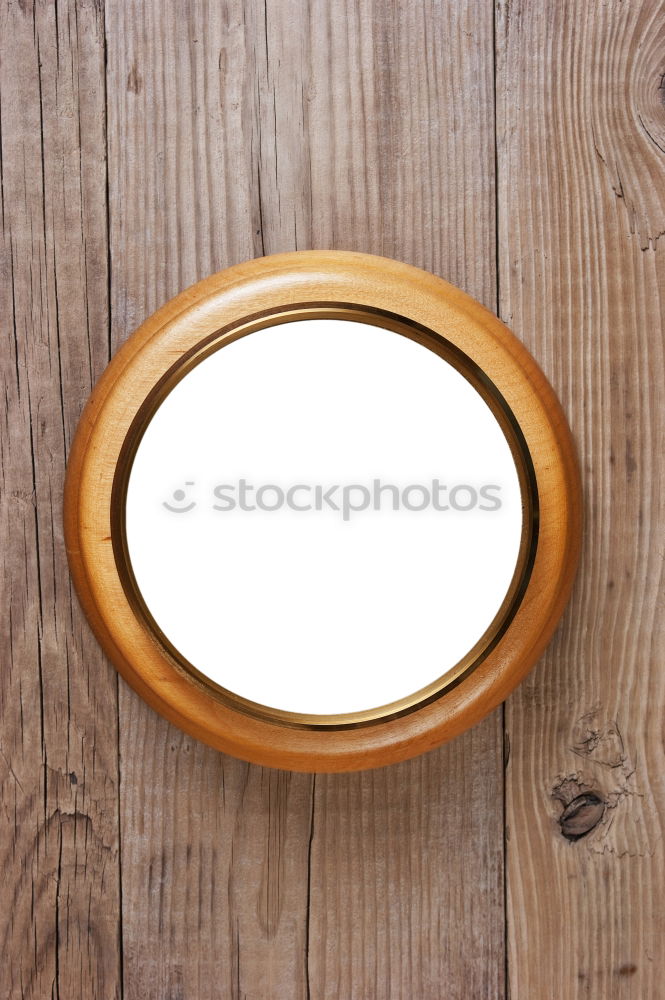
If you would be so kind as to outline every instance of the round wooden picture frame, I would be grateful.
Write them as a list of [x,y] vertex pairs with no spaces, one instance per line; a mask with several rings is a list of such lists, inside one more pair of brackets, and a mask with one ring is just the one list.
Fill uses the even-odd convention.
[[[155,709],[186,732],[223,751],[252,762],[300,771],[348,771],[385,765],[425,752],[466,730],[500,704],[529,671],[551,638],[572,586],[581,540],[581,486],[573,444],[560,404],[533,358],[502,322],[466,294],[431,274],[392,260],[357,253],[308,251],[259,258],[213,276],[187,289],[149,318],[117,353],[94,390],[82,416],[69,459],[65,492],[65,533],[70,569],[82,606],[101,645],[124,678]],[[261,707],[217,686],[182,659],[153,621],[132,577],[124,530],[124,502],[132,459],[147,423],[169,391],[196,363],[232,341],[267,326],[310,317],[356,319],[389,328],[421,343],[453,363],[485,398],[509,441],[519,475],[524,507],[524,528],[518,564],[511,588],[491,628],[452,672],[411,697],[371,712],[315,719]]]

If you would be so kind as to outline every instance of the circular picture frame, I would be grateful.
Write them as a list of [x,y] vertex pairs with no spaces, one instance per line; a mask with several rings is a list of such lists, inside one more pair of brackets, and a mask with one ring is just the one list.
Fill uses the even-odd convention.
[[[119,672],[152,707],[182,729],[211,746],[251,762],[299,771],[349,771],[385,765],[423,753],[469,728],[502,702],[530,670],[550,639],[569,596],[580,550],[582,511],[580,477],[571,435],[558,400],[533,358],[501,321],[462,291],[422,270],[385,258],[349,252],[303,251],[256,259],[207,278],[178,295],[147,320],[118,352],[95,388],[81,418],[68,463],[65,491],[65,538],[72,577],[83,608],[98,639]],[[184,660],[155,623],[132,576],[123,516],[129,471],[141,437],[160,403],[193,366],[226,344],[265,327],[306,318],[346,318],[382,326],[419,342],[452,363],[480,392],[501,425],[511,449],[519,475],[524,511],[520,556],[511,587],[491,627],[454,669],[407,699],[364,713],[324,718],[266,709],[219,687]]]

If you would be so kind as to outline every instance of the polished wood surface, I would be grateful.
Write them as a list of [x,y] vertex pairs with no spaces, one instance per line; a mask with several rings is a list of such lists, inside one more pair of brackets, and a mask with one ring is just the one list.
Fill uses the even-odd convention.
[[[572,440],[558,401],[532,358],[507,328],[477,301],[430,273],[382,257],[345,251],[303,251],[260,258],[223,271],[192,286],[149,317],[114,357],[83,412],[68,464],[64,508],[65,538],[71,571],[79,597],[99,641],[127,681],[160,713],[198,739],[250,762],[299,771],[327,772],[359,770],[394,763],[430,750],[465,731],[498,706],[526,674],[549,641],[568,598],[578,560],[581,530],[581,503],[579,473]],[[525,500],[525,517],[538,517],[535,551],[524,592],[516,600],[513,616],[473,667],[439,697],[426,697],[411,710],[346,728],[299,726],[249,712],[176,663],[132,601],[122,569],[121,522],[114,508],[125,500],[114,493],[117,475],[126,476],[133,452],[124,453],[140,411],[180,360],[225,330],[221,345],[236,338],[253,317],[284,309],[299,317],[301,304],[319,302],[382,310],[406,320],[405,332],[425,329],[433,350],[459,349],[491,383],[523,436],[536,484],[537,514]],[[527,535],[523,547],[532,549]]]
[[[526,1],[401,4],[375,0],[159,3],[24,0],[2,4],[2,313],[7,419],[2,426],[4,588],[11,615],[3,628],[1,778],[3,941],[0,993],[9,997],[252,998],[504,998],[574,1000],[658,999],[664,975],[662,725],[662,403],[663,199],[662,8],[656,1],[572,5]],[[505,750],[501,709],[457,740],[412,761],[371,772],[311,777],[248,766],[186,737],[146,706],[105,663],[69,590],[60,515],[65,454],[85,399],[113,350],[161,303],[196,279],[256,255],[311,247],[380,252],[438,273],[496,309],[530,349],[561,397],[581,455],[587,496],[586,545],[572,603],[550,651],[507,703]],[[509,892],[503,896],[504,845]]]

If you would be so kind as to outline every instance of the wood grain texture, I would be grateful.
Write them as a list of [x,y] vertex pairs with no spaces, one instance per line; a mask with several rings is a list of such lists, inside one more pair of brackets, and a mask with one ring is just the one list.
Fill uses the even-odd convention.
[[[574,600],[554,645],[506,708],[509,753],[507,815],[509,971],[512,1000],[656,1000],[663,990],[663,923],[662,590],[662,338],[664,197],[663,14],[657,0],[569,3],[493,0],[339,0],[109,1],[77,0],[5,2],[0,15],[3,381],[8,412],[2,424],[2,552],[5,594],[0,745],[3,997],[160,998],[503,998],[504,989],[503,778],[500,712],[450,746],[381,772],[311,778],[244,765],[204,748],[165,723],[121,684],[123,953],[119,952],[116,683],[70,596],[59,517],[65,452],[81,408],[108,355],[107,248],[111,255],[113,347],[173,293],[205,274],[258,254],[317,246],[385,253],[440,273],[495,309],[494,89],[496,94],[501,315],[527,343],[558,391],[578,437],[587,487],[586,548]],[[104,84],[107,89],[111,239],[107,247]]]
[[[143,317],[193,279],[257,254],[311,247],[353,249],[392,255],[443,274],[491,307],[495,306],[495,274],[492,9],[490,4],[311,3],[282,0],[270,3],[191,4],[115,3],[107,6],[113,339],[116,347]],[[368,800],[386,798],[385,774],[333,779],[283,778],[225,759],[176,733],[123,688],[121,694],[123,893],[126,997],[367,997],[439,997],[442,976],[449,996],[503,996],[503,783],[501,713],[454,744],[398,771],[383,810],[368,814]],[[360,852],[364,833],[378,827],[375,851],[350,868],[334,820]],[[363,930],[363,912],[376,914],[377,934],[349,953],[347,943]],[[422,864],[435,832],[442,863],[427,869]],[[423,796],[423,808],[405,825],[402,813],[413,795]],[[231,807],[211,793],[224,771]],[[425,798],[440,787],[446,791],[430,817]],[[394,900],[410,870],[410,902]],[[147,814],[150,836],[138,836],[136,818]],[[263,899],[281,919],[261,922]],[[463,948],[457,936],[460,924],[466,928]],[[329,873],[339,870],[332,893]],[[187,866],[187,849],[199,862]]]
[[498,5],[497,54],[501,314],[536,354],[561,397],[578,436],[587,493],[586,543],[574,598],[558,636],[538,668],[507,703],[506,716],[510,750],[507,803],[510,969],[511,996],[519,998],[657,998],[665,975],[663,888],[665,870],[662,718],[664,709],[662,556],[663,552],[663,323],[665,200],[665,113],[662,90],[665,13],[658,2],[572,5],[520,1]]
[[83,997],[112,998],[120,995],[117,727],[117,680],[98,648],[71,594],[62,533],[62,493],[66,453],[85,398],[108,360],[107,259],[103,24],[97,5],[62,1],[58,4],[3,3],[0,11],[1,65],[1,179],[3,239],[1,265],[2,364],[6,406],[1,427],[3,604],[0,757],[0,874],[2,882],[2,962],[0,966],[0,994],[6,998]]
[[[304,775],[285,776],[222,757],[165,723],[121,684],[120,719],[124,966],[124,997],[177,1000],[306,995],[307,877],[312,780]],[[275,168],[275,139],[267,146],[259,125],[276,114],[273,106],[258,118],[257,105],[266,86],[266,30],[263,4],[147,2],[107,4],[110,220],[113,346],[117,347],[148,314],[194,280],[260,253],[277,223],[269,217],[261,192]],[[279,138],[283,155],[280,195],[291,206],[302,200],[292,169],[298,150],[288,132]]]
[[[493,21],[491,4],[482,2],[412,3],[346,0],[340,4],[313,3],[306,30],[311,40],[308,128],[314,210],[313,245],[380,253],[429,269],[461,287],[492,309],[496,308],[493,67]],[[498,711],[472,731],[422,758],[385,770],[358,775],[316,776],[311,846],[311,896],[308,943],[311,996],[317,1000],[377,1000],[504,997],[503,832],[502,717]]]

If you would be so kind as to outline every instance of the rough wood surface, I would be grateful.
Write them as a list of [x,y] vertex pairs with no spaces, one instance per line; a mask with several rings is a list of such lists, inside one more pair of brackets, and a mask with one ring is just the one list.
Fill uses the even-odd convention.
[[496,300],[494,112],[496,108],[500,312],[541,362],[563,400],[580,446],[587,487],[587,544],[573,603],[552,648],[506,708],[508,758],[506,811],[508,968],[511,1000],[656,1000],[662,992],[664,859],[662,609],[663,234],[665,230],[664,16],[658,0],[569,3],[527,1],[271,0],[145,0],[5,0],[0,13],[3,381],[8,414],[1,425],[3,606],[0,752],[1,995],[9,998],[78,997],[177,1000],[217,998],[500,998],[504,997],[503,769],[500,713],[453,744],[416,761],[372,773],[311,778],[246,766],[195,743],[159,719],[121,684],[105,663],[70,595],[60,523],[64,458],[80,409],[109,355],[109,318],[113,349],[154,308],[197,277],[254,255],[311,246],[385,253],[443,274],[494,309]]
[[497,26],[500,259],[501,314],[542,362],[576,429],[586,484],[587,508],[586,542],[575,595],[557,639],[539,666],[506,705],[510,759],[507,782],[509,964],[511,997],[561,1000],[576,998],[654,998],[662,996],[665,973],[665,913],[662,900],[665,869],[662,719],[665,707],[662,566],[665,509],[662,476],[664,439],[663,332],[665,197],[665,110],[663,100],[665,13],[658,0],[641,3],[590,2],[571,12],[568,4],[519,2],[499,5]]
[[[305,996],[308,846],[311,808],[311,777],[260,770],[218,754],[168,726],[122,684],[120,703],[120,723],[124,965],[125,998],[191,998]],[[144,317],[182,288],[215,270],[262,253],[260,178],[259,127],[254,109],[266,50],[266,25],[250,26],[251,5],[238,2],[183,6],[177,3],[110,3],[107,8],[109,143],[109,185],[111,224],[113,347],[117,347]],[[282,196],[290,205],[301,199],[285,181]],[[285,135],[284,163],[294,160]]]
[[[252,255],[312,247],[362,250],[394,256],[445,275],[493,308],[495,284],[492,9],[487,4],[281,3],[192,4],[185,17],[177,4],[112,3],[107,6],[113,346],[156,306],[198,277]],[[254,997],[435,998],[445,980],[447,997],[503,996],[503,790],[500,713],[454,744],[394,771],[349,778],[282,776],[227,760],[179,735],[123,688],[120,701],[123,917],[126,997]]]
[[62,538],[62,493],[66,453],[85,398],[108,361],[107,256],[104,105],[104,28],[96,5],[61,1],[57,4],[3,3],[0,10],[1,68],[1,306],[3,383],[6,406],[1,427],[3,604],[0,743],[0,891],[2,895],[0,993],[3,998],[112,998],[120,995],[118,811],[117,680],[91,636],[72,594]]

